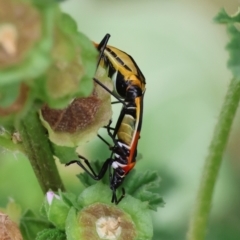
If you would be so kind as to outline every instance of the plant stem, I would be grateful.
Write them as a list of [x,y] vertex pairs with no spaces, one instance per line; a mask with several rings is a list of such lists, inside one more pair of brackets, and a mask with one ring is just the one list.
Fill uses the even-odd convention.
[[230,131],[233,121],[238,105],[240,97],[240,81],[237,79],[232,79],[232,80],[229,86],[228,91],[223,104],[217,124],[216,124],[212,140],[209,148],[209,152],[207,158],[206,158],[201,181],[196,201],[195,209],[190,222],[189,229],[187,236],[187,240],[201,240],[205,239],[206,229],[211,207],[214,188],[220,167],[222,160],[223,153],[225,149]]
[[53,156],[52,150],[46,133],[46,129],[42,125],[39,118],[36,106],[33,106],[26,116],[21,121],[18,130],[21,136],[25,150],[42,190],[44,194],[50,189],[55,191],[59,188],[64,190],[64,187],[59,175]]

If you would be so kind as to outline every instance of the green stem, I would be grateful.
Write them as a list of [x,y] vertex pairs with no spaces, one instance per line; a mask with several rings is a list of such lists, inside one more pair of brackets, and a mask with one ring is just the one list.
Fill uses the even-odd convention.
[[46,133],[46,129],[42,125],[39,119],[37,108],[33,106],[29,112],[20,123],[18,130],[19,130],[25,151],[29,159],[43,192],[46,193],[50,189],[55,191],[59,188],[64,190],[64,187],[59,175],[53,156],[52,150]]
[[212,202],[213,193],[218,174],[222,160],[222,157],[226,146],[230,131],[233,121],[238,105],[240,97],[240,81],[236,79],[233,79],[230,84],[220,114],[209,149],[208,155],[206,159],[201,181],[197,197],[195,208],[190,222],[189,229],[187,237],[188,240],[203,240],[205,237],[207,224]]

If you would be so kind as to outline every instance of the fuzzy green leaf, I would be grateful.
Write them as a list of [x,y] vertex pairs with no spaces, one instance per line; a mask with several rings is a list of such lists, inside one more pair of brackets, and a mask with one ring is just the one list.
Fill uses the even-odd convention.
[[228,61],[228,66],[231,70],[234,76],[238,79],[240,79],[240,34],[239,30],[233,25],[231,24],[227,26],[227,29],[231,39],[230,38],[230,42],[227,44],[226,48],[229,52],[230,57]]
[[69,34],[73,34],[77,33],[78,29],[77,27],[77,23],[75,22],[71,16],[66,13],[62,13],[61,17],[61,21],[60,26],[61,24],[61,29],[65,31],[64,32]]
[[80,236],[79,228],[77,219],[76,210],[73,208],[71,208],[68,215],[66,222],[66,230],[67,240],[76,240],[81,239]]
[[159,194],[160,188],[160,182],[161,180],[159,174],[155,171],[146,171],[145,173],[141,173],[136,171],[132,171],[129,175],[125,182],[124,186],[126,190],[127,193],[144,202],[148,202],[148,208],[156,211],[158,206],[163,206],[164,202],[162,198]]
[[64,164],[74,159],[77,159],[77,155],[75,151],[75,148],[59,146],[52,143],[52,146],[54,154],[60,161],[63,165]]
[[85,172],[78,174],[77,176],[82,184],[86,187],[88,187],[95,184],[97,182]]
[[[151,209],[156,211],[158,206],[163,206],[164,202],[162,198],[159,194],[160,184],[160,177],[157,172],[153,171],[148,171],[144,173],[139,173],[133,169],[125,178],[123,186],[126,190],[126,194],[129,194],[138,199],[144,202],[148,202],[148,207]],[[84,186],[88,187],[95,184],[96,182],[90,175],[85,172],[78,174],[77,176],[81,182]],[[91,165],[97,174],[101,168],[103,163],[99,161],[94,161],[96,162],[91,161]],[[107,172],[101,181],[105,184],[109,186],[109,176]],[[84,165],[84,161],[83,162]]]
[[[88,174],[85,171],[81,173],[77,175],[77,176],[82,184],[86,187],[88,187],[92,185],[96,184],[96,180],[95,180]],[[93,169],[95,170],[96,174],[98,174],[103,164],[104,163],[98,160],[96,161],[91,161],[91,163],[90,163]],[[109,180],[108,173],[106,173],[104,177],[101,180],[104,184],[109,185]],[[83,160],[79,160],[82,161],[84,165],[84,161]]]
[[23,236],[24,240],[31,240],[36,238],[37,233],[43,230],[43,229],[51,227],[51,224],[48,222],[39,218],[37,218],[31,210],[29,210],[25,212],[20,221],[20,226],[21,232]]
[[4,108],[9,106],[9,105],[13,104],[13,103],[17,98],[19,94],[20,88],[20,83],[13,83],[15,84],[10,84],[2,86],[1,85],[0,92],[0,107],[4,107]]
[[66,237],[65,233],[58,229],[44,229],[44,230],[38,233],[36,239],[37,240],[65,240],[66,238]]
[[59,192],[58,193],[60,197],[61,195],[62,200],[69,206],[71,207],[72,206],[76,208],[77,210],[79,206],[77,202],[77,198],[76,195],[73,194],[68,192],[66,193],[67,192],[63,192],[59,190]]
[[48,220],[52,223],[58,228],[62,230],[66,229],[65,228],[65,222],[70,208],[62,199],[58,199],[54,197],[52,201],[51,205],[48,206],[47,213]]
[[81,52],[83,64],[85,70],[85,74],[82,79],[81,84],[81,95],[77,95],[80,96],[87,96],[90,94],[93,87],[93,83],[92,78],[96,70],[96,63],[97,51],[90,40],[83,34],[79,32],[77,36],[77,41],[79,45],[80,47],[81,45]]
[[19,221],[22,211],[22,210],[21,206],[14,201],[15,200],[9,199],[8,203],[5,209],[3,209],[3,213],[4,212],[9,216],[12,221],[17,222]]

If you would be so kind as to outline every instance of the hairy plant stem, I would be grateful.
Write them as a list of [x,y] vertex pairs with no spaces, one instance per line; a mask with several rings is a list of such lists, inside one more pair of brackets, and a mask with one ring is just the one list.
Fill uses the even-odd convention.
[[37,109],[39,108],[33,106],[26,116],[22,119],[19,125],[18,130],[21,136],[23,142],[23,146],[26,154],[31,164],[39,183],[44,194],[50,189],[55,191],[59,188],[64,190],[64,187],[59,175],[53,156],[52,150],[47,136],[46,129],[42,125],[39,119]]
[[230,131],[233,121],[238,105],[240,97],[240,81],[237,79],[232,79],[227,92],[220,114],[217,124],[216,124],[212,140],[209,148],[209,152],[207,158],[206,158],[201,181],[197,196],[195,208],[189,225],[189,230],[187,236],[187,240],[201,240],[205,239],[206,229],[211,207],[214,188],[222,160],[224,151],[226,146]]

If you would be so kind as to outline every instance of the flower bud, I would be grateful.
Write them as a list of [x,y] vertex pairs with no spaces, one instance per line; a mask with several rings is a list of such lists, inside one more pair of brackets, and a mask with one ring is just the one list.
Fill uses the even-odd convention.
[[54,197],[59,200],[60,200],[60,196],[59,196],[53,192],[52,191],[48,191],[46,195],[47,201],[49,205],[51,205],[54,198]]
[[65,223],[70,207],[64,200],[63,198],[58,195],[57,195],[51,191],[48,191],[46,195],[46,200],[44,204],[44,207],[46,215],[49,221],[53,224],[58,228],[63,230],[64,228],[65,230]]

